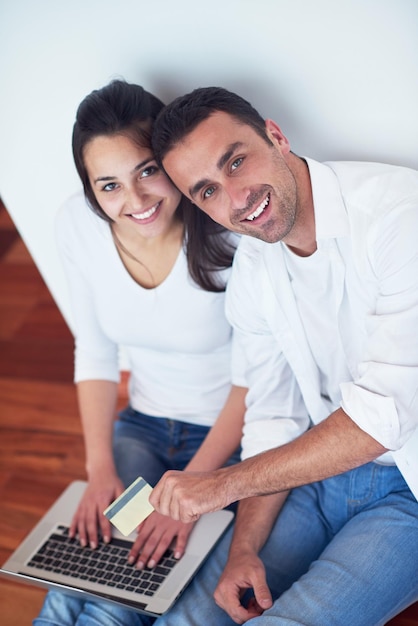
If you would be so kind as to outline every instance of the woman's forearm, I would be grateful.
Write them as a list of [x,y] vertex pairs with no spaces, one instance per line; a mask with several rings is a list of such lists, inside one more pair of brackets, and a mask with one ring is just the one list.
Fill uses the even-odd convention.
[[83,430],[85,444],[86,464],[86,470],[89,477],[102,470],[114,469],[114,464],[112,447],[113,427],[116,412],[118,392],[118,384],[113,382],[102,380],[90,380],[77,383],[77,391],[79,407]]

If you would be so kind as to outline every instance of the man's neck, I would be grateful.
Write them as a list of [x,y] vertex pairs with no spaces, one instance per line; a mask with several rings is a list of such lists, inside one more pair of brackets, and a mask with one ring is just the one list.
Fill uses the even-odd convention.
[[311,256],[317,249],[314,208],[311,181],[308,166],[305,160],[291,153],[288,160],[288,165],[294,176],[297,184],[298,194],[298,203],[296,216],[294,225],[288,236],[282,240],[293,252],[299,256]]

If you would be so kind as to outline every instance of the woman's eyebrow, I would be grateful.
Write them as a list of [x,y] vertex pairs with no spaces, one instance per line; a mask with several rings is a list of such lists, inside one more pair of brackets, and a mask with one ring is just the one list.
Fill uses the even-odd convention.
[[[154,157],[148,157],[148,158],[141,162],[137,164],[134,168],[131,173],[134,173],[143,167],[150,162],[154,160]],[[111,176],[101,176],[93,180],[96,184],[98,182],[102,182],[111,181],[118,177],[117,176],[113,176],[109,175]]]
[[134,173],[149,163],[155,160],[154,156],[149,156],[151,157],[148,157],[144,160],[136,165],[134,169],[133,168],[132,173]]

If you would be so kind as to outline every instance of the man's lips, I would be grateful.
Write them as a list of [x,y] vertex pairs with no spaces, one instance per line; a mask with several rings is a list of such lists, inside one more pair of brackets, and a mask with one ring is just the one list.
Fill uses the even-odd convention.
[[139,213],[134,213],[130,214],[130,216],[139,221],[144,220],[152,216],[157,210],[160,204],[160,202],[158,202],[149,209],[143,212]]
[[267,194],[267,195],[263,201],[258,205],[256,209],[243,220],[241,221],[253,221],[257,218],[262,214],[269,204],[270,200],[270,194]]

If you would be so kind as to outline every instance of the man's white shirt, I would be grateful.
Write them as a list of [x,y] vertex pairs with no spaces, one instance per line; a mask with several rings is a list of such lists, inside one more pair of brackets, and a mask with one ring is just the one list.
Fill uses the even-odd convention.
[[358,426],[391,451],[379,458],[378,462],[397,464],[414,493],[418,497],[418,244],[418,172],[405,168],[373,163],[317,162],[307,159],[312,184],[318,252],[307,258],[296,258],[281,242],[270,244],[244,236],[239,246],[227,292],[227,315],[234,327],[249,365],[246,376],[249,387],[243,442],[243,458],[291,441],[341,406]]

